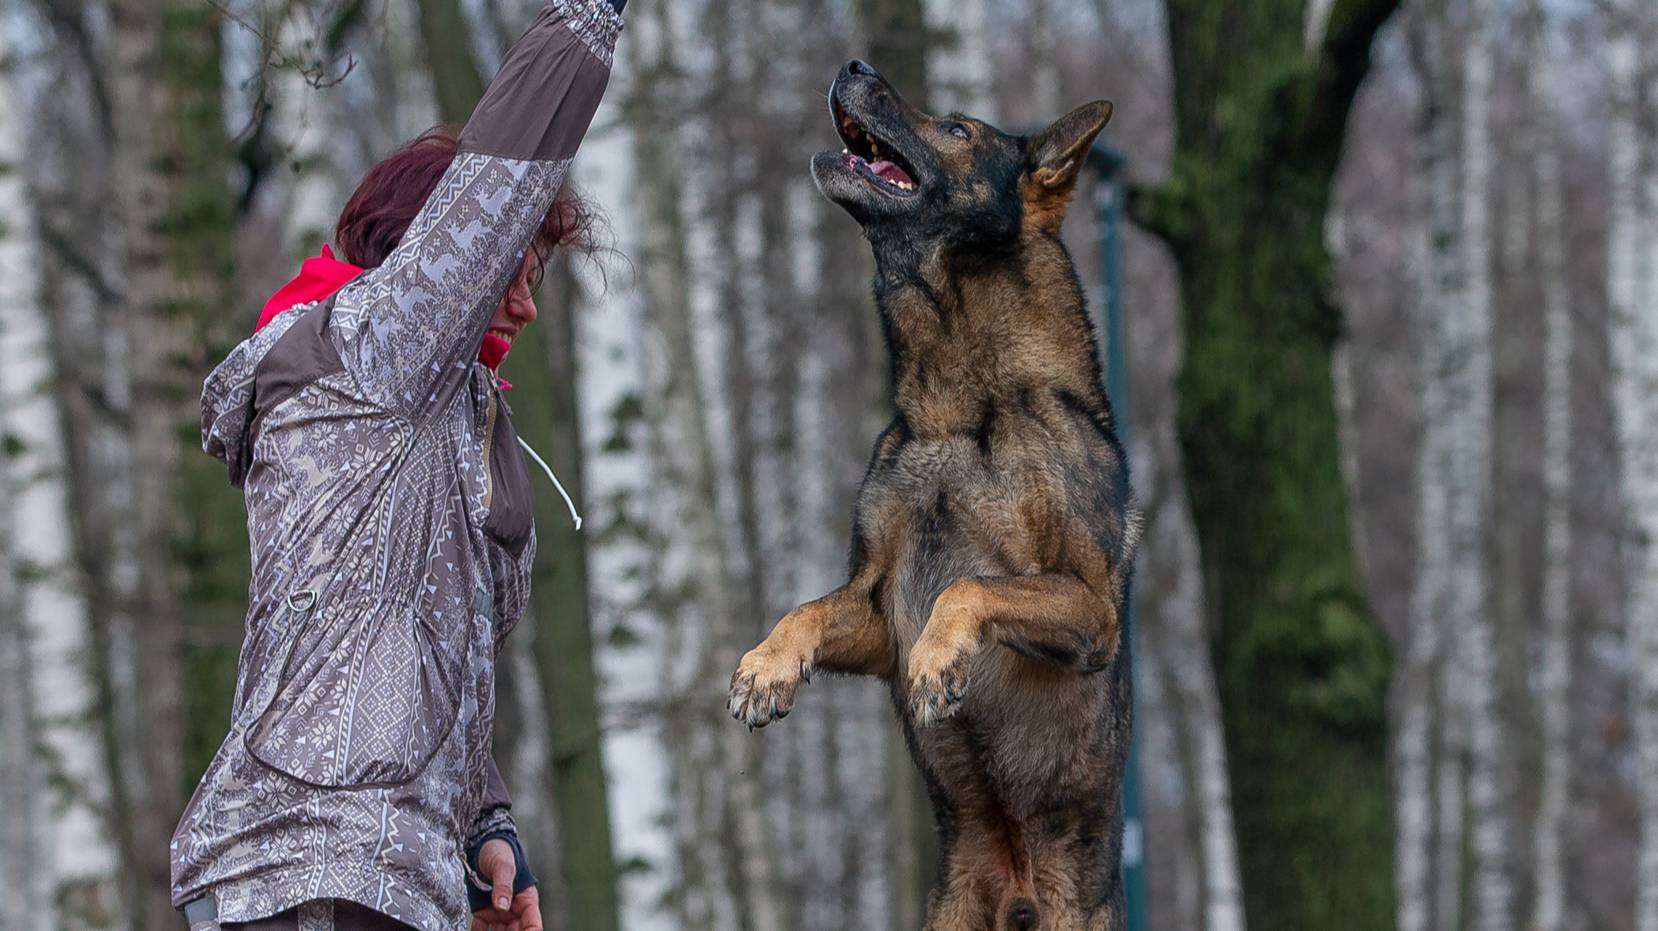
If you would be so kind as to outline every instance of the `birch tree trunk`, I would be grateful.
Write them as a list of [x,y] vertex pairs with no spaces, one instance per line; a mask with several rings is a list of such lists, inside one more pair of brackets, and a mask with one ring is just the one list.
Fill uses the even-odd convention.
[[[1615,372],[1614,387],[1628,546],[1627,641],[1632,662],[1630,703],[1639,773],[1658,773],[1658,637],[1658,426],[1658,313],[1652,267],[1655,241],[1651,178],[1656,171],[1650,148],[1653,141],[1642,133],[1643,113],[1652,101],[1643,75],[1645,4],[1632,0],[1611,4],[1610,37],[1605,58],[1612,95],[1608,141],[1612,206],[1608,234],[1608,287]],[[1636,865],[1636,931],[1658,930],[1658,886],[1649,878],[1658,874],[1658,787],[1651,778],[1641,778],[1637,790],[1641,844]]]
[[632,132],[640,242],[635,262],[645,325],[643,354],[647,379],[643,399],[655,520],[646,531],[652,553],[649,605],[664,627],[663,743],[667,751],[677,874],[669,902],[679,927],[692,931],[738,927],[738,906],[720,884],[726,868],[721,847],[724,773],[737,764],[726,757],[724,741],[735,730],[707,686],[730,674],[719,665],[724,651],[710,632],[730,622],[729,567],[720,534],[714,456],[704,416],[707,409],[702,357],[691,315],[690,221],[682,197],[686,188],[682,155],[690,140],[672,115],[680,113],[688,91],[677,48],[687,30],[683,9],[657,4],[630,18],[630,41],[623,43],[634,82],[626,110]]
[[137,0],[112,3],[111,66],[125,78],[112,86],[110,188],[120,208],[120,254],[128,271],[126,312],[107,319],[110,342],[108,381],[128,418],[102,451],[109,497],[110,610],[96,630],[94,651],[105,691],[102,697],[107,767],[115,787],[112,828],[122,854],[123,901],[132,931],[152,931],[168,920],[166,846],[170,826],[160,820],[180,810],[169,789],[178,784],[177,756],[180,676],[176,660],[180,639],[165,526],[168,497],[165,481],[174,463],[170,413],[162,380],[163,360],[178,354],[168,340],[177,335],[162,318],[159,307],[168,286],[160,244],[152,234],[165,207],[152,124],[160,47],[158,10]]
[[95,709],[95,696],[85,663],[89,620],[73,550],[67,474],[53,369],[34,204],[27,189],[22,155],[29,133],[13,83],[9,37],[0,32],[0,206],[8,220],[0,230],[0,525],[17,530],[0,543],[0,839],[0,870],[6,890],[0,894],[0,923],[8,927],[98,928],[112,926],[116,901],[116,854],[106,831],[108,794],[97,741],[85,722]]
[[1204,614],[1201,558],[1191,517],[1179,482],[1177,445],[1172,435],[1164,439],[1159,432],[1172,433],[1172,424],[1151,426],[1152,440],[1135,448],[1157,451],[1134,462],[1139,483],[1153,490],[1147,509],[1146,555],[1161,554],[1161,558],[1147,559],[1147,586],[1157,588],[1159,596],[1142,614],[1141,636],[1149,645],[1140,662],[1156,661],[1163,671],[1163,686],[1172,696],[1173,712],[1196,823],[1202,926],[1207,931],[1243,931],[1245,926],[1224,738]]
[[[775,567],[763,546],[761,484],[767,451],[761,448],[762,372],[766,363],[755,293],[748,283],[752,238],[743,233],[752,228],[756,207],[751,185],[758,171],[748,139],[756,89],[743,75],[745,54],[756,40],[753,17],[743,15],[731,4],[717,3],[704,8],[703,28],[715,49],[705,80],[710,99],[717,100],[704,141],[713,171],[696,173],[694,188],[708,222],[698,227],[714,279],[709,321],[720,335],[714,414],[723,417],[722,441],[712,444],[712,460],[730,479],[715,482],[723,499],[729,613],[715,616],[709,635],[716,641],[717,670],[734,669],[744,652],[764,638],[775,618],[768,616],[773,593],[770,573]],[[737,908],[738,927],[746,931],[787,930],[786,913],[775,871],[774,842],[765,814],[769,762],[762,752],[764,736],[752,737],[720,720],[716,726],[730,766],[722,799],[725,885]],[[729,674],[715,673],[706,684],[724,686]],[[753,54],[771,54],[771,49],[756,49]]]
[[1541,766],[1534,852],[1534,890],[1531,925],[1534,931],[1563,931],[1567,926],[1568,878],[1565,853],[1565,830],[1571,794],[1572,545],[1571,502],[1571,458],[1573,439],[1571,425],[1572,369],[1575,341],[1569,293],[1560,144],[1554,131],[1555,110],[1545,96],[1556,86],[1547,37],[1547,18],[1542,0],[1529,0],[1525,12],[1525,59],[1530,63],[1526,101],[1531,159],[1529,178],[1534,195],[1544,318],[1543,420],[1544,540],[1542,591],[1541,724]]
[[[1420,568],[1413,608],[1413,639],[1401,684],[1416,693],[1406,698],[1399,743],[1400,811],[1399,856],[1401,925],[1422,928],[1427,916],[1425,737],[1429,712],[1421,678],[1440,650],[1440,617],[1451,646],[1440,662],[1441,703],[1438,771],[1437,926],[1456,928],[1466,907],[1477,928],[1495,931],[1513,926],[1502,721],[1497,704],[1495,621],[1491,610],[1488,576],[1492,409],[1489,101],[1492,69],[1491,12],[1485,0],[1470,5],[1470,39],[1461,59],[1460,150],[1450,109],[1454,77],[1448,66],[1449,29],[1443,2],[1428,7],[1424,50],[1417,54],[1427,90],[1423,145],[1433,274],[1427,298],[1428,361],[1425,375]],[[1463,843],[1471,849],[1471,901],[1462,904]]]
[[[36,687],[18,588],[18,566],[6,540],[0,540],[0,752],[0,807],[0,884],[0,921],[8,927],[25,927],[37,921],[56,925],[57,919],[53,890],[58,865],[55,857],[46,855],[51,829],[46,772],[38,746],[37,714],[32,696]],[[0,521],[15,526],[11,496],[15,478],[0,464]],[[7,339],[5,330],[0,328],[0,343]]]
[[1450,532],[1450,625],[1467,651],[1470,731],[1469,820],[1473,858],[1474,927],[1480,931],[1506,931],[1513,926],[1513,892],[1509,854],[1508,794],[1503,755],[1503,719],[1497,704],[1496,638],[1490,594],[1488,554],[1492,464],[1492,298],[1490,212],[1492,198],[1489,104],[1491,94],[1493,13],[1490,0],[1471,0],[1469,41],[1463,56],[1461,232],[1466,289],[1460,313],[1451,315],[1443,332],[1449,474],[1447,497]]
[[[1434,911],[1436,833],[1434,729],[1443,638],[1441,632],[1446,604],[1448,539],[1446,516],[1444,399],[1439,359],[1441,322],[1454,277],[1443,252],[1431,244],[1455,237],[1453,126],[1445,97],[1442,49],[1445,41],[1442,4],[1423,4],[1428,8],[1414,17],[1411,32],[1412,57],[1425,88],[1420,147],[1425,213],[1429,221],[1420,242],[1420,263],[1427,273],[1421,292],[1421,365],[1423,425],[1417,469],[1420,501],[1418,516],[1417,565],[1406,651],[1395,679],[1393,705],[1398,723],[1393,745],[1396,809],[1395,856],[1399,931],[1422,931],[1441,926]],[[1450,889],[1440,883],[1440,896],[1450,895]]]
[[[995,51],[991,44],[990,4],[985,0],[923,0],[929,32],[935,39],[927,44],[926,74],[933,96],[940,104],[940,109],[956,110],[994,121],[998,118],[992,111],[991,82]],[[1054,40],[1050,30],[1033,33],[1033,45],[1039,49],[1043,42]],[[1051,75],[1052,90],[1057,91],[1057,66],[1055,62]],[[1039,69],[1046,66],[1039,58],[1035,63]],[[1033,8],[1033,28],[1037,21]]]
[[[343,200],[332,156],[338,129],[333,118],[339,87],[319,88],[305,78],[297,68],[288,67],[268,75],[275,107],[273,116],[281,160],[289,186],[282,230],[284,250],[291,254],[310,255],[331,237]],[[308,41],[318,43],[318,39],[307,32],[308,17],[303,16],[301,6],[293,5],[282,20],[278,42],[283,49],[300,48]]]
[[[114,759],[116,778],[129,780],[133,820],[129,868],[136,928],[162,928],[178,921],[168,901],[168,838],[182,803],[183,769],[201,767],[222,733],[223,696],[232,690],[237,623],[245,606],[247,556],[239,501],[226,486],[205,483],[217,472],[196,450],[197,397],[204,372],[231,340],[227,308],[232,256],[222,247],[232,233],[232,202],[227,184],[228,144],[224,132],[219,10],[184,0],[120,0],[112,5],[113,151],[111,180],[120,199],[129,310],[124,319],[131,394],[132,457],[129,481],[133,534],[126,539],[139,579],[117,596],[131,595],[129,626],[112,628],[110,640],[119,740],[127,745]],[[186,694],[180,686],[187,669],[193,686]],[[132,666],[122,669],[123,653],[130,649]]]
[[[797,91],[804,81],[817,85],[820,75],[807,75],[806,45],[814,33],[798,0],[760,5],[747,19],[753,36],[744,44],[742,94],[755,117],[746,146],[753,152],[748,184],[753,194],[750,226],[757,234],[753,257],[737,254],[749,268],[745,277],[754,291],[753,306],[740,323],[758,343],[751,353],[757,398],[752,431],[758,451],[756,486],[746,493],[759,497],[758,550],[764,554],[759,636],[795,606],[821,593],[804,585],[809,536],[822,528],[808,526],[806,494],[802,382],[815,350],[800,278],[804,240],[801,212],[808,207],[796,156],[801,141],[822,116],[801,106]],[[818,746],[824,721],[821,694],[814,693],[787,726],[764,733],[766,810],[771,849],[790,852],[776,858],[773,876],[786,928],[807,931],[814,887],[831,886],[842,838],[852,827],[844,820],[832,830],[812,830],[813,798],[822,793]]]

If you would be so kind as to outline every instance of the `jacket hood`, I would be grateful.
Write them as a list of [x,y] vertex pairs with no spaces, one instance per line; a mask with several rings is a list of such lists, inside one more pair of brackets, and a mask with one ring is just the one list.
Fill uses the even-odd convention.
[[203,450],[227,464],[232,484],[241,486],[251,461],[252,430],[259,407],[256,388],[262,365],[277,343],[298,325],[316,328],[318,338],[308,340],[305,355],[313,358],[332,349],[324,331],[329,315],[305,312],[324,302],[331,302],[339,289],[336,285],[321,296],[280,307],[261,322],[255,333],[236,346],[205,379],[201,401],[201,423]]

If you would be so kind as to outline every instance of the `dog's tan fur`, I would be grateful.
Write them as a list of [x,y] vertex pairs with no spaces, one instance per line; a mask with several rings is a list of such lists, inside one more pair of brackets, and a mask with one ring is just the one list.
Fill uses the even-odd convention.
[[[893,358],[894,420],[879,440],[858,497],[851,578],[846,585],[785,615],[768,638],[744,657],[732,680],[731,710],[756,727],[788,714],[798,688],[814,670],[874,676],[889,682],[912,752],[929,785],[943,840],[942,874],[928,904],[927,931],[1118,929],[1122,924],[1120,791],[1130,720],[1127,661],[1121,624],[1136,534],[1123,458],[1076,275],[1057,233],[1083,157],[1110,110],[1104,103],[1081,108],[1029,141],[961,116],[937,120],[906,105],[879,76],[848,66],[833,91],[839,118],[863,124],[907,158],[921,177],[914,200],[877,201],[837,174],[833,159],[813,166],[821,187],[861,219],[877,253],[877,294]],[[979,240],[999,223],[1006,226],[999,238]]]

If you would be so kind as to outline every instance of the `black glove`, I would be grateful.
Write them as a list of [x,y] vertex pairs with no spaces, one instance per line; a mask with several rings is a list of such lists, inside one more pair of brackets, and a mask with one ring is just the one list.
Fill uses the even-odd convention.
[[530,869],[524,851],[516,834],[510,831],[502,830],[490,832],[479,838],[466,852],[466,861],[468,868],[467,894],[471,911],[476,912],[492,907],[491,897],[491,887],[487,879],[481,875],[478,858],[484,844],[491,839],[499,838],[509,842],[515,859],[516,871],[512,889],[515,895],[530,886],[537,885],[538,881]]
[[613,7],[618,14],[621,14],[626,4],[627,0],[610,0]]

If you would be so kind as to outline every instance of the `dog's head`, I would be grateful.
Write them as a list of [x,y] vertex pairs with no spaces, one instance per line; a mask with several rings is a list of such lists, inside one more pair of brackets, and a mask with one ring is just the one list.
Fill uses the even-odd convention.
[[993,245],[1017,239],[1026,226],[1056,231],[1091,143],[1110,118],[1112,104],[1100,100],[1078,108],[1029,138],[1005,133],[983,121],[958,114],[935,118],[911,105],[870,65],[856,59],[843,66],[830,89],[830,109],[845,149],[819,153],[812,161],[812,174],[820,192],[849,211],[874,242],[899,242],[924,255],[960,247]]

